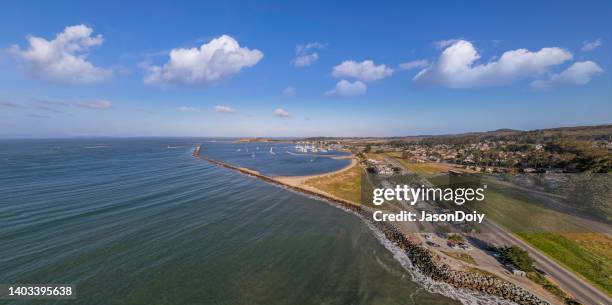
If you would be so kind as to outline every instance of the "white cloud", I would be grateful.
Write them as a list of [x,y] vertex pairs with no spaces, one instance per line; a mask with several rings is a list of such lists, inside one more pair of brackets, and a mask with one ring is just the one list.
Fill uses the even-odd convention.
[[587,51],[592,51],[596,49],[602,45],[602,43],[601,39],[597,39],[597,40],[590,42],[584,42],[582,47],[581,50],[586,52]]
[[292,86],[289,86],[283,90],[283,94],[286,96],[292,97],[296,95],[296,88]]
[[310,43],[299,45],[296,46],[296,54],[299,54],[307,51],[313,49],[321,49],[327,47],[327,43],[311,42],[313,43]]
[[543,48],[535,53],[524,49],[519,49],[505,52],[497,59],[484,64],[475,64],[480,57],[472,43],[461,39],[444,50],[436,63],[422,70],[414,77],[414,81],[455,88],[462,88],[500,85],[509,84],[522,78],[538,76],[546,72],[552,67],[560,64],[573,58],[572,54],[567,50],[555,47]]
[[534,87],[543,88],[547,87],[550,85],[558,83],[566,84],[583,85],[588,83],[595,75],[603,73],[603,69],[595,63],[591,61],[585,61],[583,62],[577,62],[573,64],[567,69],[560,73],[551,75],[549,79],[545,80],[537,80],[531,83]]
[[169,84],[192,85],[210,85],[235,74],[245,67],[251,67],[257,64],[263,57],[263,53],[256,49],[251,50],[245,47],[240,47],[239,43],[233,38],[226,35],[222,35],[197,48],[179,48],[171,50],[169,54],[169,61],[162,66],[153,66],[147,67],[148,73],[143,80],[147,84],[154,84],[158,85]]
[[463,39],[448,39],[446,40],[440,40],[432,42],[437,49],[443,49]]
[[108,109],[112,107],[112,103],[110,101],[104,100],[100,100],[98,101],[82,102],[77,104],[78,106],[86,108],[93,109],[103,110]]
[[367,85],[360,81],[356,81],[352,83],[346,80],[341,80],[336,84],[335,88],[326,92],[326,95],[333,96],[349,97],[363,95],[367,90]]
[[193,112],[200,111],[196,108],[191,106],[182,106],[178,107],[178,110],[182,112]]
[[303,67],[311,65],[313,63],[319,59],[319,56],[317,52],[310,54],[299,55],[292,61],[295,66],[298,67]]
[[421,69],[426,67],[429,66],[429,62],[426,60],[415,60],[413,61],[402,63],[398,67],[402,70],[409,70],[414,69],[421,68]]
[[291,114],[285,110],[281,108],[278,108],[273,111],[273,113],[274,115],[281,118],[286,118],[291,116]]
[[383,64],[376,66],[372,60],[366,60],[361,62],[357,62],[350,60],[341,63],[333,68],[332,75],[337,78],[351,77],[360,80],[364,82],[374,81],[379,80],[391,75],[394,71],[392,69],[387,67]]
[[67,27],[52,40],[47,40],[43,38],[34,36],[28,36],[29,47],[25,50],[21,50],[19,46],[12,46],[11,52],[23,61],[30,75],[36,78],[48,81],[62,83],[92,83],[106,80],[112,78],[112,71],[97,67],[87,60],[88,50],[92,47],[102,45],[103,41],[102,35],[92,36],[93,29],[81,24]]
[[217,104],[214,108],[216,112],[221,113],[234,113],[235,111],[236,110],[228,106],[218,105]]
[[295,50],[296,56],[292,61],[293,65],[297,67],[305,67],[310,65],[315,62],[319,59],[319,54],[313,50],[325,48],[328,45],[326,44],[315,42],[309,43],[301,45],[297,45]]

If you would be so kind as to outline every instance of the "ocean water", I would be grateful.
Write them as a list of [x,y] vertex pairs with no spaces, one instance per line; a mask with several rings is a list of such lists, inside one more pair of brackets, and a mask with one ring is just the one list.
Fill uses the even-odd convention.
[[[346,165],[347,160],[286,154],[280,163],[262,161],[273,156],[266,145],[259,145],[263,155],[237,154],[241,145],[203,139],[101,139],[0,141],[0,283],[44,284],[53,283],[69,283],[76,286],[76,300],[14,301],[0,300],[1,304],[331,304],[459,304],[439,294],[429,292],[411,280],[411,276],[358,217],[324,203],[192,157],[191,152],[196,143],[205,143],[205,154],[244,165],[255,164],[262,173],[273,175],[306,174],[336,169]],[[282,152],[282,144],[277,144],[277,153]]]

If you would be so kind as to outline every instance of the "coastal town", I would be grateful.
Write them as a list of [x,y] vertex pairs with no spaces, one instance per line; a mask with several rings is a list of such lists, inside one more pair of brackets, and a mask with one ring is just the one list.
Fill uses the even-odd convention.
[[314,145],[330,149],[351,151],[356,154],[379,153],[396,153],[403,159],[419,163],[442,163],[455,165],[474,172],[493,173],[570,173],[581,172],[608,173],[612,168],[612,126],[606,125],[590,129],[586,128],[576,136],[566,132],[542,131],[535,136],[528,132],[509,131],[505,130],[474,135],[439,136],[394,138],[313,138],[299,141],[308,145]]

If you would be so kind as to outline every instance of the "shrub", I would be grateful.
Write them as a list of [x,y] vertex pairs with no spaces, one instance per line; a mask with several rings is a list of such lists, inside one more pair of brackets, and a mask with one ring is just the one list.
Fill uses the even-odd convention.
[[511,246],[509,247],[504,247],[498,250],[502,256],[502,257],[511,263],[517,268],[523,271],[527,272],[531,272],[535,271],[533,264],[533,260],[529,256],[527,252],[521,248],[517,246]]

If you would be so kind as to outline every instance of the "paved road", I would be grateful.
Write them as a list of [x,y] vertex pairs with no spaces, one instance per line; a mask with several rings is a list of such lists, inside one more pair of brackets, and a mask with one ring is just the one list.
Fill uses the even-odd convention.
[[594,287],[585,280],[567,270],[563,267],[522,240],[489,221],[484,221],[483,225],[498,243],[506,245],[516,245],[525,249],[534,260],[537,267],[547,273],[552,280],[559,284],[560,287],[572,295],[581,302],[585,304],[600,305],[607,305],[612,304],[612,300],[608,295]]

